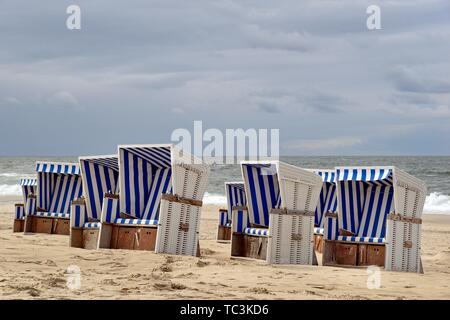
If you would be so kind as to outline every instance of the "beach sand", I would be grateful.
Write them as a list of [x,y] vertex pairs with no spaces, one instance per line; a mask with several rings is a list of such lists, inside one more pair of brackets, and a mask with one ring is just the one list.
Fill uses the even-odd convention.
[[[13,205],[3,200],[0,204],[0,299],[450,299],[450,215],[425,215],[423,227],[423,246],[422,256],[425,274],[404,273],[381,271],[381,289],[367,289],[368,274],[366,269],[337,268],[318,266],[270,266],[261,261],[230,259],[230,244],[216,243],[217,221],[217,206],[205,206],[202,215],[200,242],[202,258],[162,255],[143,251],[109,250],[92,251],[68,247],[68,236],[12,233]],[[70,275],[65,272],[70,265],[78,266],[81,270],[80,289],[68,289],[67,282]]]

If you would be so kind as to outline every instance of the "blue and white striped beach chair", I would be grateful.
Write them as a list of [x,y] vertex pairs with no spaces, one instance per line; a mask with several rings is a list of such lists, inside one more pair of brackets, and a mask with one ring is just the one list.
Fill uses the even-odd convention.
[[80,157],[79,160],[81,171],[83,187],[83,197],[72,202],[71,211],[71,246],[92,249],[98,248],[99,244],[99,230],[101,227],[101,218],[103,206],[111,196],[118,196],[119,184],[119,177],[118,157],[115,155],[107,155],[105,156],[96,156]]
[[[119,159],[119,198],[111,198],[105,203],[102,218],[101,241],[106,243],[109,236],[110,248],[127,249],[155,250],[159,252],[163,252],[179,254],[190,254],[193,247],[196,255],[197,250],[199,214],[202,200],[206,185],[204,180],[208,176],[198,170],[202,169],[196,165],[191,168],[189,162],[177,155],[176,148],[172,145],[126,145],[118,147]],[[182,205],[182,208],[175,208],[172,203],[181,203],[192,200],[195,205]],[[112,230],[105,236],[104,221],[112,226]],[[181,228],[181,224],[190,225],[190,228]],[[175,251],[171,251],[174,241],[176,242]],[[201,184],[196,181],[199,175]]]
[[34,195],[36,191],[36,179],[20,179],[19,184],[22,190],[23,203],[16,203],[15,206],[14,221],[13,232],[24,232],[25,209],[25,205],[27,201],[29,195]]
[[335,178],[335,169],[314,169],[312,171],[319,175],[322,178],[323,182],[321,191],[315,212],[314,226],[315,242],[315,250],[321,253],[323,250],[323,237],[325,217],[327,215],[332,215],[336,214],[337,210],[337,198]]
[[247,210],[243,209],[239,214],[233,211],[232,222],[233,233],[232,238],[232,256],[242,256],[266,260],[270,264],[314,264],[314,214],[322,186],[322,179],[316,174],[310,171],[278,161],[242,161],[241,165],[247,201]]
[[37,184],[36,195],[29,195],[27,199],[26,210],[25,232],[68,234],[70,233],[70,205],[72,201],[82,195],[82,185],[79,167],[76,163],[40,162],[36,162]]
[[231,229],[232,215],[232,211],[234,207],[239,207],[246,206],[246,200],[244,186],[244,182],[225,182],[225,190],[227,201],[227,209],[219,209],[219,222],[217,240],[220,241],[224,241],[231,240]]
[[426,193],[426,186],[422,181],[394,167],[336,167],[338,207],[337,217],[333,216],[326,217],[325,232],[324,264],[333,265],[337,264],[364,265],[377,264],[391,270],[420,272],[420,264],[421,219]]

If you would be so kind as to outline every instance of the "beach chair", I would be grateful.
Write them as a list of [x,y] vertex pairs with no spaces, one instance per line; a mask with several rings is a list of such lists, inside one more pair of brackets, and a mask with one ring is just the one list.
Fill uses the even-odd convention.
[[82,195],[82,184],[79,167],[76,163],[42,162],[36,162],[37,182],[36,195],[29,195],[25,209],[25,232],[42,233],[61,234],[70,235],[70,205],[72,201]]
[[99,237],[101,226],[100,221],[103,207],[105,203],[104,200],[118,195],[119,185],[119,174],[118,159],[117,155],[108,155],[106,156],[92,156],[79,158],[83,188],[83,197],[72,201],[70,218],[71,222],[70,246],[88,249],[97,249],[99,246]]
[[261,259],[270,264],[316,264],[314,250],[314,219],[316,207],[322,186],[322,179],[315,173],[278,161],[242,161],[241,165],[247,201],[247,207],[234,207],[232,213],[232,232],[231,255],[235,257],[243,257]]
[[337,202],[335,176],[335,170],[321,169],[314,169],[313,172],[317,174],[321,177],[323,182],[321,191],[315,212],[314,225],[314,247],[317,252],[322,253],[323,251],[323,240],[324,226],[325,216],[327,215],[336,213],[337,209]]
[[323,261],[324,265],[367,266],[372,265],[383,267],[387,270],[421,272],[421,263],[420,258],[422,213],[426,195],[426,186],[422,181],[395,167],[388,166],[384,167],[337,167],[336,172],[338,207],[337,215],[330,215],[326,217],[324,234],[325,238]]
[[201,164],[192,164],[192,156],[185,153],[181,154],[180,149],[170,144],[164,145],[126,145],[118,147],[119,159],[119,197],[111,197],[107,199],[101,218],[100,247],[107,247],[117,249],[152,250],[165,253],[197,255],[198,245],[198,233],[203,194],[205,190],[209,172],[209,167]]
[[22,203],[16,203],[15,206],[14,221],[13,228],[13,232],[24,232],[25,212],[25,207],[29,195],[35,194],[36,190],[36,179],[20,179],[19,184],[21,186],[23,201]]
[[225,182],[225,190],[227,201],[227,209],[219,209],[219,223],[218,228],[217,241],[227,241],[231,240],[231,224],[232,220],[231,216],[233,207],[238,206],[246,206],[246,200],[244,186],[244,182]]

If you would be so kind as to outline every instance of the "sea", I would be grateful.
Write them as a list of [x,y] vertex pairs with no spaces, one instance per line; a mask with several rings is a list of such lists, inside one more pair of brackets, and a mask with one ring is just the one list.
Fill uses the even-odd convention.
[[[428,189],[424,212],[431,213],[450,214],[450,156],[289,156],[280,158],[280,160],[303,168],[332,168],[336,166],[350,166],[389,165],[395,166],[425,181]],[[22,194],[18,183],[20,178],[35,178],[35,161],[40,160],[71,162],[77,162],[77,157],[0,157],[0,202],[3,196],[13,196]],[[212,165],[208,188],[203,203],[222,205],[226,203],[224,185],[225,181],[241,181],[242,177],[239,165]]]

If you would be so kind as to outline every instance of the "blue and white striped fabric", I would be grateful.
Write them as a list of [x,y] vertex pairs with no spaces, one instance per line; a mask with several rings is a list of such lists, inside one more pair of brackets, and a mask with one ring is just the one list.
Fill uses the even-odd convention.
[[314,233],[317,234],[323,234],[324,232],[324,228],[322,228],[314,227]]
[[24,204],[26,204],[28,197],[28,195],[37,193],[36,192],[37,180],[35,179],[20,179],[20,181],[19,183],[22,189],[23,201]]
[[150,194],[142,217],[145,220],[158,220],[158,214],[159,206],[162,194],[168,193],[171,186],[171,168],[157,168],[152,177],[153,182],[150,190]]
[[120,179],[120,210],[137,218],[147,220],[157,220],[159,215],[159,206],[161,195],[170,191],[172,186],[171,181],[171,176],[170,147],[119,147]]
[[337,201],[335,179],[335,172],[328,170],[314,170],[315,173],[322,177],[323,181],[322,189],[316,209],[315,214],[315,219],[314,223],[318,230],[323,229],[324,227],[324,217],[325,213],[330,211],[335,213],[337,210]]
[[70,218],[70,214],[68,213],[64,213],[46,212],[41,212],[39,211],[34,213],[34,216],[46,217],[53,218],[57,218],[68,219]]
[[228,222],[228,210],[224,209],[220,209],[219,212],[219,225],[222,226],[226,226]]
[[24,219],[25,218],[24,213],[24,205],[20,204],[16,205],[15,206],[15,219],[20,220]]
[[131,219],[119,218],[115,220],[115,224],[124,225],[138,225],[157,226],[158,224],[158,220],[154,220],[138,219]]
[[85,224],[84,222],[83,228],[86,229],[99,229],[101,225],[101,223],[97,222],[86,222]]
[[248,235],[262,236],[267,237],[269,233],[268,229],[256,228],[245,228],[244,233]]
[[52,199],[50,207],[49,212],[58,213],[70,213],[70,204],[72,200],[81,196],[82,192],[82,182],[80,177],[76,175],[59,175],[56,179],[55,186],[52,195]]
[[342,241],[354,242],[363,243],[385,243],[385,238],[364,237],[352,236],[338,236],[337,240]]
[[67,174],[81,175],[80,174],[80,169],[78,165],[79,164],[65,163],[41,162],[37,162],[36,165],[36,172],[41,173]]
[[70,204],[73,199],[81,197],[82,193],[82,184],[79,167],[77,164],[64,164],[39,162],[36,164],[37,176],[37,207],[47,212],[69,214],[70,212]]
[[36,205],[37,201],[36,197],[28,197],[27,202],[25,206],[25,215],[28,216],[33,216],[36,211]]
[[327,240],[337,240],[339,235],[338,219],[336,218],[328,217],[324,217],[324,238]]
[[[361,168],[336,168],[339,212],[338,217],[339,228],[352,232],[359,238],[385,238],[386,221],[387,215],[392,211],[394,204],[393,200],[392,169],[376,167],[368,168]],[[348,241],[352,241],[353,237],[348,237]]]
[[233,232],[239,233],[243,233],[244,231],[249,225],[250,224],[248,215],[247,211],[241,210],[234,210],[233,213],[234,216],[232,221],[236,221],[235,222],[232,226]]
[[119,217],[120,211],[119,199],[109,197],[105,197],[103,201],[101,220],[101,222],[112,223],[114,223],[117,218]]
[[235,206],[246,206],[246,198],[245,194],[244,183],[234,182],[226,182],[225,185],[226,194],[228,207],[228,215],[227,222],[231,221],[232,208]]
[[71,227],[76,228],[82,228],[87,220],[88,218],[86,212],[86,206],[83,204],[76,204],[72,203],[71,206],[71,218],[70,216],[71,223]]
[[83,182],[83,191],[86,202],[87,216],[94,219],[99,219],[101,214],[103,199],[105,193],[118,193],[119,172],[118,167],[118,160],[117,156],[101,156],[97,157],[80,158],[80,164]]
[[242,169],[246,194],[248,203],[249,219],[252,224],[269,227],[269,214],[271,209],[276,208],[280,208],[281,204],[280,193],[277,173],[274,166],[269,164],[260,164],[242,163]]

